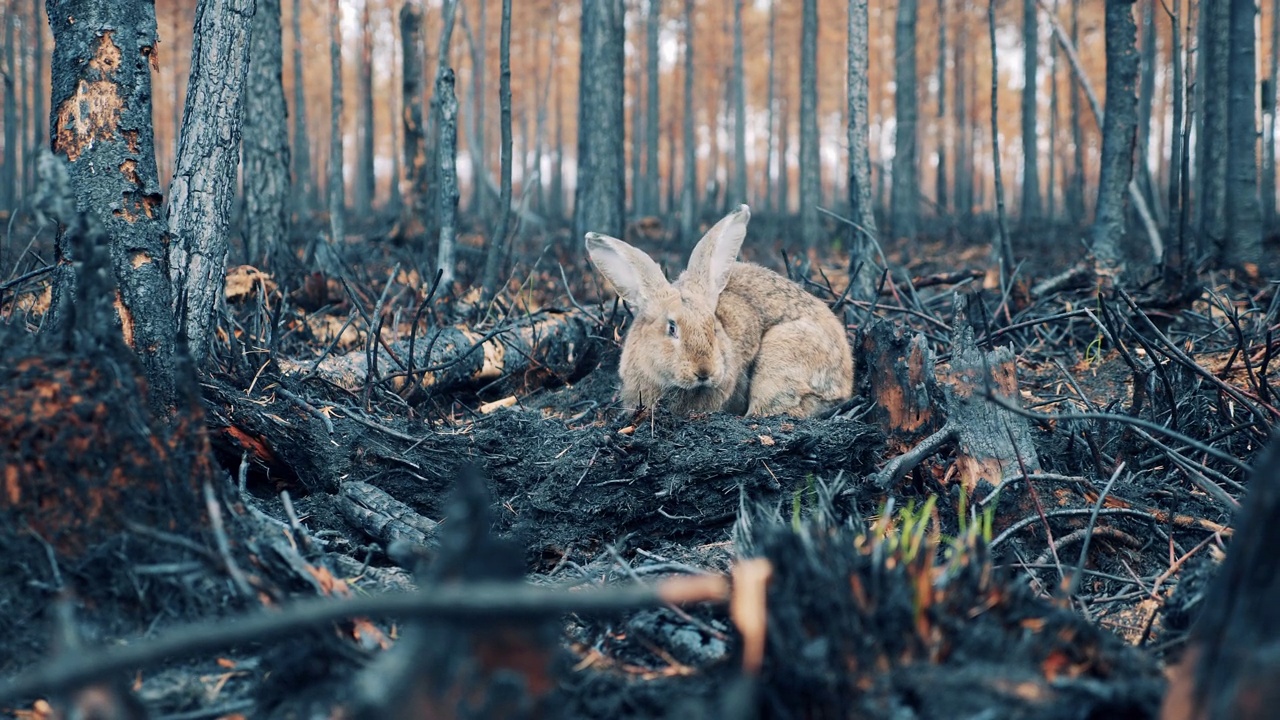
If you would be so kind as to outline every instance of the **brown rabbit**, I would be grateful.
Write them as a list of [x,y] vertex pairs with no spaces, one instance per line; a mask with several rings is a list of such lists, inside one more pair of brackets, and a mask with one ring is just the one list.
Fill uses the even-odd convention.
[[742,205],[711,228],[693,250],[687,269],[674,283],[668,282],[654,259],[623,241],[592,232],[586,233],[586,247],[593,264],[637,312],[624,344],[619,371],[622,382],[621,400],[629,408],[659,404],[680,413],[722,411],[739,414],[807,416],[851,397],[853,381],[852,353],[842,323],[823,302],[789,280],[765,267],[736,261],[750,217],[748,206]]

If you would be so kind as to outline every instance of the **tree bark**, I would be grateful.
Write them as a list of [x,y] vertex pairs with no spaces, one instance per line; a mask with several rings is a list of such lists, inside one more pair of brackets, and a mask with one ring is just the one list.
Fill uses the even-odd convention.
[[294,209],[303,220],[311,213],[315,194],[306,108],[305,80],[303,72],[304,59],[303,50],[303,38],[301,21],[302,7],[301,0],[293,0],[292,11],[293,73],[294,105],[292,114],[294,119],[294,130],[291,156],[293,164]]
[[1199,198],[1201,257],[1218,256],[1226,240],[1227,228],[1227,189],[1228,155],[1230,151],[1230,129],[1228,125],[1229,85],[1229,55],[1231,0],[1220,0],[1201,4],[1201,26],[1203,35],[1200,54],[1201,68],[1198,74],[1198,84],[1202,93],[1202,132],[1199,136],[1200,187]]
[[455,255],[456,219],[459,196],[456,168],[457,146],[457,102],[454,90],[455,78],[453,70],[445,63],[438,67],[433,104],[438,103],[440,113],[439,140],[437,147],[438,167],[437,195],[439,222],[439,235],[436,266],[441,275],[440,285],[448,291],[456,278]]
[[1171,54],[1173,69],[1172,78],[1172,134],[1169,179],[1167,201],[1171,216],[1174,220],[1172,224],[1179,229],[1176,234],[1178,239],[1173,245],[1181,255],[1184,238],[1181,229],[1181,212],[1180,189],[1182,181],[1184,118],[1184,94],[1186,87],[1184,79],[1184,61],[1181,44],[1181,0],[1172,0],[1172,11],[1170,20],[1171,38]]
[[[782,215],[787,215],[790,211],[789,199],[790,191],[789,161],[790,143],[790,104],[789,99],[785,94],[780,100],[779,126],[778,175],[778,192],[777,211]],[[785,77],[785,67],[783,73]]]
[[402,78],[402,116],[404,181],[400,236],[408,240],[421,242],[426,232],[425,219],[430,211],[427,204],[429,195],[429,172],[425,134],[423,124],[423,72],[425,47],[423,33],[423,11],[418,0],[409,0],[402,5],[399,16],[401,30]]
[[243,131],[244,165],[243,178],[246,207],[245,226],[245,241],[249,264],[270,260],[288,237],[290,185],[290,150],[288,140],[287,110],[282,78],[283,73],[281,11],[280,0],[257,0],[257,8],[252,21],[250,62]]
[[[20,84],[18,91],[21,106],[19,111],[21,120],[18,138],[19,149],[21,157],[20,166],[20,183],[16,191],[19,197],[27,196],[34,187],[34,147],[29,141],[33,122],[30,99],[30,95],[41,95],[43,83],[29,75],[30,35],[34,28],[30,17],[22,19],[23,32],[19,39],[18,64],[11,72]],[[17,0],[10,0],[10,14],[17,16]]]
[[196,9],[191,68],[176,166],[170,186],[167,220],[170,239],[170,276],[174,290],[186,299],[178,304],[184,311],[182,321],[197,367],[203,362],[210,341],[214,307],[222,294],[228,245],[228,229],[234,192],[242,118],[242,98],[250,57],[251,22],[255,7],[254,0],[201,0]]
[[1092,251],[1096,259],[1098,275],[1117,279],[1125,270],[1130,255],[1125,243],[1125,223],[1127,204],[1127,189],[1132,179],[1134,151],[1138,118],[1136,88],[1139,61],[1136,43],[1136,24],[1133,17],[1131,0],[1107,0],[1105,13],[1106,79],[1106,110],[1104,114],[1100,179],[1095,222],[1091,231]]
[[1025,224],[1035,223],[1040,215],[1040,199],[1038,165],[1037,128],[1038,105],[1037,101],[1038,31],[1036,0],[1023,0],[1023,35],[1024,49],[1023,58],[1024,86],[1021,97],[1022,125],[1023,177],[1020,219]]
[[356,132],[357,138],[357,148],[354,209],[359,216],[367,218],[372,212],[375,189],[375,135],[373,89],[372,33],[370,13],[371,0],[362,0],[361,15],[357,92],[358,112]]
[[995,0],[989,0],[987,13],[989,42],[991,51],[991,78],[990,113],[991,119],[993,172],[996,201],[998,235],[1000,256],[1003,266],[1000,270],[1002,279],[1007,278],[1014,268],[1014,257],[1006,217],[999,138],[998,87],[998,58],[995,17]]
[[615,236],[622,236],[625,216],[624,85],[624,13],[622,0],[599,0],[582,5],[578,145],[578,177],[575,195],[573,246],[578,249],[586,232],[593,231]]
[[[54,154],[65,157],[78,211],[95,219],[110,239],[110,254],[117,281],[120,302],[115,305],[126,343],[140,358],[149,387],[148,402],[158,418],[171,418],[176,400],[176,335],[169,280],[165,273],[168,260],[164,225],[160,216],[162,200],[155,159],[152,113],[151,63],[157,40],[154,4],[141,0],[102,3],[91,0],[46,0],[54,38],[50,130]],[[70,322],[76,281],[73,259],[93,251],[73,244],[84,240],[60,231],[57,240],[51,327],[60,327]]]
[[685,0],[684,9],[684,92],[683,115],[683,185],[680,216],[681,242],[687,248],[691,248],[697,240],[695,233],[698,226],[696,201],[697,185],[697,151],[694,125],[695,119],[694,96],[693,92],[694,82],[694,0]]
[[747,169],[745,129],[746,121],[746,95],[743,51],[743,28],[742,13],[744,0],[733,0],[734,13],[733,20],[733,78],[732,82],[734,122],[734,173],[728,206],[732,207],[747,202]]
[[346,233],[345,222],[345,211],[343,113],[344,100],[343,93],[341,8],[339,0],[329,0],[329,19],[331,87],[330,141],[328,167],[328,202],[330,237],[329,242],[336,245],[344,242]]
[[21,183],[21,175],[18,152],[19,142],[19,131],[17,92],[17,73],[15,30],[17,22],[17,14],[12,12],[5,12],[1,20],[4,24],[5,58],[5,72],[2,79],[4,95],[4,140],[3,173],[0,177],[0,208],[14,211],[18,200],[18,189]]
[[1230,24],[1227,182],[1229,190],[1227,194],[1228,233],[1222,259],[1230,266],[1241,267],[1248,265],[1256,267],[1262,258],[1262,230],[1258,196],[1257,131],[1255,116],[1256,68],[1255,31],[1254,27],[1257,11],[1254,0],[1230,0]]
[[1151,124],[1155,94],[1155,66],[1157,62],[1157,54],[1154,15],[1155,9],[1153,3],[1145,3],[1142,8],[1140,66],[1138,96],[1138,113],[1135,167],[1134,175],[1140,190],[1151,208],[1159,208],[1159,199],[1155,191],[1155,185],[1149,166],[1151,151]]
[[[646,52],[647,74],[645,146],[646,150],[645,176],[643,186],[646,211],[655,214],[660,213],[660,191],[659,180],[661,176],[659,165],[660,124],[660,106],[661,100],[659,58],[659,33],[661,21],[662,0],[648,0],[648,19],[646,25]],[[667,173],[674,173],[674,166],[670,166]]]
[[501,179],[499,221],[491,242],[486,260],[483,286],[485,298],[493,298],[500,289],[499,280],[506,248],[512,198],[512,144],[510,42],[511,0],[502,0],[502,15],[500,35],[500,89]]
[[914,238],[917,233],[918,207],[917,154],[916,44],[917,0],[900,0],[897,14],[895,40],[895,113],[897,122],[895,136],[895,153],[892,165],[891,204],[891,230],[894,237]]
[[[820,155],[817,113],[817,37],[818,13],[816,0],[804,0],[802,18],[800,83],[800,205],[801,235],[804,251],[798,269],[801,274],[807,273],[811,253],[816,249],[821,231],[818,208],[820,201]],[[915,0],[902,0],[906,4],[914,4]]]
[[[1057,42],[1050,42],[1050,90],[1049,147],[1046,190],[1045,195],[1047,221],[1051,227],[1056,219],[1056,185],[1059,109],[1058,72],[1058,59],[1059,47]],[[1054,0],[1052,9],[1054,23],[1058,18],[1058,0]]]
[[554,156],[548,194],[547,209],[547,216],[558,222],[563,220],[565,216],[564,203],[564,169],[563,165],[565,148],[563,135],[564,129],[564,119],[563,82],[559,73],[554,73],[555,94],[554,98],[555,110]]
[[[971,152],[972,127],[968,111],[969,94],[968,69],[971,62],[966,51],[967,43],[958,41],[953,43],[953,67],[955,75],[955,84],[953,104],[954,112],[953,124],[956,135],[956,147],[953,177],[953,190],[954,206],[958,212],[961,220],[966,221],[972,217],[973,203],[973,168]],[[968,18],[970,8],[967,0],[960,5],[961,12],[956,31],[957,38],[967,38],[969,30]]]
[[[41,0],[31,0],[31,11],[34,39],[34,62],[33,75],[34,79],[33,120],[34,118],[32,148],[43,148],[47,146],[48,119],[45,102],[48,96],[45,81],[45,29],[47,25],[42,8]],[[35,157],[31,166],[35,168]]]
[[472,214],[481,217],[488,217],[486,183],[483,178],[487,176],[489,171],[487,152],[487,100],[485,86],[487,75],[487,0],[479,0],[477,6],[478,24],[476,37],[472,36],[464,8],[463,23],[467,38],[472,62],[470,103],[472,110],[469,117],[471,131],[468,144],[476,178],[470,206]]
[[872,300],[875,293],[875,283],[878,276],[874,253],[874,240],[878,237],[871,190],[871,170],[869,150],[869,83],[868,79],[869,51],[868,0],[850,0],[848,10],[848,63],[847,72],[849,172],[849,200],[851,208],[851,219],[856,226],[849,230],[849,269],[852,287],[849,294],[854,300]]
[[[633,47],[637,48],[631,70],[631,85],[633,92],[630,101],[629,137],[630,141],[630,182],[631,215],[633,219],[637,219],[648,213],[643,192],[644,182],[643,160],[644,156],[644,133],[641,126],[643,117],[645,60],[639,52],[642,45],[637,37]],[[638,14],[640,7],[639,0],[636,0],[635,8]]]

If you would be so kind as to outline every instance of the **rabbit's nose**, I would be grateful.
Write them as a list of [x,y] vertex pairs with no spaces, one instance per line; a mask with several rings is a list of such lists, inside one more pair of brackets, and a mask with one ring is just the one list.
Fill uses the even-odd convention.
[[701,369],[695,372],[696,379],[700,382],[704,382],[709,379],[711,374],[709,370]]

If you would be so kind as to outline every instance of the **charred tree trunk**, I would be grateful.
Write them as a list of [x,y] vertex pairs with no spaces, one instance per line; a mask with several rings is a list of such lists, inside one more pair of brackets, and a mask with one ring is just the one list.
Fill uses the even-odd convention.
[[1228,125],[1229,87],[1229,57],[1231,0],[1221,0],[1200,4],[1202,38],[1197,86],[1203,96],[1201,116],[1202,130],[1198,144],[1200,170],[1198,200],[1200,219],[1200,257],[1219,256],[1227,235],[1227,189],[1228,155],[1230,148],[1230,129]]
[[[402,97],[391,91],[388,95],[388,120],[387,131],[391,149],[390,153],[392,165],[389,189],[388,209],[393,217],[399,217],[403,206],[403,200],[401,184],[402,172],[401,155],[402,143],[397,142],[400,138],[398,130],[402,123],[403,111],[401,107]],[[391,52],[391,61],[389,87],[395,89],[397,70],[403,75],[402,58],[393,48]],[[396,15],[391,15],[390,22],[394,24]]]
[[1177,267],[1185,260],[1185,236],[1182,219],[1183,215],[1180,189],[1183,181],[1182,172],[1183,167],[1185,120],[1184,94],[1187,88],[1184,79],[1184,60],[1181,44],[1181,0],[1172,0],[1172,16],[1170,20],[1171,38],[1171,54],[1173,66],[1172,81],[1172,136],[1167,204],[1177,240],[1172,246],[1180,256],[1172,263],[1166,262],[1166,266]]
[[1100,178],[1095,221],[1091,232],[1092,250],[1096,260],[1098,274],[1116,279],[1125,271],[1130,255],[1125,244],[1125,223],[1127,204],[1127,189],[1132,179],[1134,151],[1138,118],[1136,88],[1139,61],[1136,43],[1136,25],[1132,14],[1133,4],[1128,0],[1106,0],[1105,37],[1107,63],[1106,82],[1106,108],[1103,121],[1103,135]]
[[357,122],[357,153],[354,204],[355,213],[366,219],[372,211],[375,188],[375,138],[373,88],[372,33],[370,13],[370,0],[362,0],[359,57],[357,80],[358,105]]
[[[1056,219],[1056,197],[1059,108],[1058,65],[1059,43],[1050,41],[1050,66],[1049,71],[1050,85],[1049,136],[1049,146],[1046,189],[1045,196],[1047,222],[1051,227]],[[1054,23],[1058,22],[1058,0],[1054,0],[1052,10]]]
[[470,206],[472,213],[479,217],[488,217],[487,203],[488,197],[485,178],[489,176],[489,165],[487,137],[487,108],[488,100],[485,87],[487,76],[487,0],[478,0],[476,7],[478,24],[476,36],[470,44],[472,63],[472,102],[474,130],[468,142],[474,149],[473,157],[480,159],[474,172],[477,178]]
[[780,214],[785,215],[790,211],[789,199],[790,189],[789,163],[790,141],[790,107],[789,98],[785,95],[780,99],[779,118],[778,183],[778,194],[777,209]]
[[[805,254],[800,260],[798,271],[802,275],[808,272],[811,252],[816,249],[821,231],[818,209],[821,191],[817,93],[817,0],[803,0],[800,64],[800,151],[799,164],[801,237]],[[916,0],[903,0],[904,4],[912,4]]]
[[1035,223],[1040,215],[1040,198],[1038,164],[1037,129],[1038,105],[1037,101],[1038,31],[1036,0],[1023,0],[1023,34],[1024,50],[1023,57],[1024,87],[1021,95],[1022,129],[1023,178],[1020,219],[1024,225]]
[[[21,156],[20,166],[21,170],[18,197],[28,196],[34,187],[33,160],[35,147],[30,143],[32,119],[30,96],[41,94],[43,83],[29,75],[30,37],[33,31],[39,30],[28,16],[22,20],[23,32],[19,42],[18,62],[15,76],[21,84],[18,93],[21,100],[20,114],[21,122],[18,139]],[[10,13],[18,16],[17,7],[18,0],[10,0]]]
[[1142,7],[1140,65],[1138,95],[1138,113],[1136,151],[1134,176],[1138,183],[1138,187],[1152,209],[1159,207],[1154,181],[1149,168],[1152,112],[1155,99],[1155,66],[1157,62],[1157,49],[1154,16],[1155,8],[1153,3],[1144,3]]
[[[438,90],[443,72],[448,69],[452,72],[450,57],[452,36],[457,15],[459,0],[443,0],[442,9],[442,21],[436,56],[436,72],[434,83]],[[445,158],[441,156],[442,131],[441,124],[441,97],[437,94],[432,94],[426,126],[426,132],[428,139],[428,166],[438,170],[446,162],[451,163],[451,167],[456,168],[456,157]],[[438,183],[428,185],[427,208],[438,209],[442,201],[440,194],[443,190]],[[443,238],[443,228],[439,225],[444,221],[437,215],[432,215],[427,225],[427,235],[434,233]],[[450,89],[455,89],[456,76],[450,84]],[[437,257],[443,250],[437,246]],[[449,272],[452,277],[452,262],[451,262]],[[449,255],[452,259],[452,248]]]
[[[34,40],[33,97],[33,133],[32,148],[47,148],[48,117],[45,103],[49,93],[45,84],[45,32],[46,24],[41,0],[32,0],[31,7]],[[32,159],[31,165],[34,170],[38,153]]]
[[697,219],[697,154],[695,130],[694,87],[694,0],[685,0],[684,9],[684,92],[683,115],[683,184],[680,217],[681,241],[686,248],[691,248],[696,241]]
[[596,0],[582,5],[578,145],[578,178],[575,196],[573,247],[579,249],[586,232],[591,231],[619,237],[623,234],[625,217],[624,74],[624,12],[622,0]]
[[438,102],[440,110],[439,139],[436,151],[439,160],[437,188],[439,223],[439,236],[436,267],[441,274],[441,286],[447,289],[453,284],[456,275],[455,258],[456,218],[459,197],[456,168],[457,146],[457,102],[454,90],[455,77],[452,69],[444,63],[437,73],[433,103]]
[[216,301],[222,296],[228,245],[228,229],[234,192],[242,118],[242,98],[250,57],[250,28],[255,5],[254,0],[201,0],[196,9],[191,68],[178,155],[170,190],[167,219],[170,238],[170,275],[174,290],[186,299],[178,305],[186,311],[181,321],[189,341],[190,352],[198,367],[202,363],[209,346]]
[[[126,342],[141,359],[148,385],[148,402],[158,418],[170,417],[176,402],[175,329],[169,280],[165,273],[168,260],[164,225],[160,216],[162,197],[157,175],[152,118],[150,64],[157,40],[154,4],[140,0],[105,4],[88,0],[49,0],[47,7],[55,40],[52,63],[51,129],[53,153],[66,158],[78,211],[95,219],[109,238],[111,262],[116,275],[120,300],[116,307]],[[80,237],[70,237],[64,228],[57,238],[52,315],[52,327],[64,326],[71,321],[76,287],[73,260],[86,252]]]
[[341,9],[339,0],[329,0],[329,17],[331,88],[330,140],[328,167],[328,204],[330,237],[329,242],[335,245],[344,243],[346,231],[345,220],[344,154],[342,44]]
[[[1072,141],[1072,164],[1070,180],[1066,189],[1066,210],[1074,223],[1083,223],[1085,216],[1085,196],[1084,137],[1081,123],[1082,109],[1082,88],[1078,79],[1074,75],[1070,86],[1069,107]],[[1071,40],[1073,47],[1079,47],[1079,8],[1081,0],[1071,0]]]
[[291,156],[293,163],[294,210],[302,220],[312,212],[315,189],[312,166],[306,107],[305,81],[303,73],[303,38],[301,20],[302,7],[301,0],[293,0],[292,9],[293,75],[294,105],[292,114],[294,119],[294,130]]
[[558,74],[553,73],[554,77],[555,91],[554,101],[555,105],[555,127],[554,144],[555,148],[548,194],[547,209],[547,216],[558,222],[563,220],[565,216],[564,203],[564,169],[563,165],[565,148],[563,135],[564,129],[564,119],[563,82]]
[[938,29],[938,57],[936,78],[937,86],[936,140],[937,144],[936,160],[937,164],[935,186],[935,201],[938,211],[945,214],[948,206],[947,177],[947,145],[950,134],[947,127],[946,103],[947,29],[947,0],[939,0],[937,9]]
[[896,116],[895,153],[892,165],[891,204],[891,220],[889,224],[894,237],[914,238],[917,233],[918,206],[917,156],[916,37],[917,13],[917,0],[900,0],[897,13],[895,40],[895,112]]
[[[660,84],[659,43],[662,4],[662,0],[648,0],[648,16],[646,26],[646,59],[647,85],[645,115],[645,140],[646,156],[644,181],[640,189],[644,197],[644,203],[647,213],[660,214],[660,187],[659,156],[660,134],[659,130],[661,94]],[[669,166],[668,173],[674,173],[674,166]]]
[[953,194],[954,205],[961,219],[966,221],[972,217],[973,203],[973,168],[971,152],[972,129],[968,109],[969,97],[968,68],[970,61],[966,50],[968,43],[960,42],[959,38],[967,38],[969,30],[968,16],[969,9],[967,0],[962,5],[957,30],[957,41],[953,43],[953,67],[955,75],[953,107],[954,111],[953,125],[956,136],[956,147],[953,176],[954,180]]
[[991,142],[1000,258],[1003,266],[1000,270],[1002,278],[1007,278],[1014,268],[1014,258],[1011,240],[1007,224],[1001,162],[998,122],[999,118],[998,107],[998,56],[996,36],[995,9],[995,0],[989,0],[987,12],[989,42],[991,51],[991,80],[990,109],[992,138]]
[[500,35],[500,89],[501,179],[499,221],[491,242],[486,260],[483,286],[485,298],[493,298],[500,289],[499,279],[506,250],[512,199],[512,142],[510,44],[511,0],[502,0],[502,15]]
[[849,270],[853,287],[849,294],[854,300],[870,300],[874,298],[877,274],[874,259],[874,240],[878,237],[871,190],[871,169],[869,151],[869,85],[868,81],[869,51],[868,0],[850,0],[848,10],[848,65],[847,72],[848,92],[849,200],[851,208],[851,217],[856,226],[849,229]]
[[[643,182],[644,134],[641,127],[643,114],[644,94],[643,82],[644,78],[645,62],[639,50],[642,46],[637,36],[633,44],[637,49],[631,69],[631,85],[633,92],[630,101],[629,137],[630,141],[630,181],[631,215],[633,220],[637,220],[647,213],[642,190]],[[640,7],[637,1],[636,8]]]
[[19,129],[17,93],[17,73],[15,30],[17,22],[17,14],[10,11],[3,13],[5,49],[5,70],[3,78],[4,106],[4,140],[3,175],[0,175],[0,208],[13,211],[17,203],[18,191],[22,177],[19,165],[18,146]]
[[765,162],[766,161],[764,204],[765,212],[774,212],[776,205],[773,179],[780,165],[775,157],[774,135],[776,126],[775,122],[776,34],[776,21],[777,9],[776,4],[771,2],[769,6],[768,35],[767,88],[766,101],[767,122]]
[[1261,169],[1261,180],[1262,220],[1265,227],[1272,227],[1277,221],[1276,190],[1276,144],[1275,135],[1277,128],[1277,83],[1280,79],[1280,9],[1273,7],[1271,15],[1269,70],[1261,98],[1263,118],[1263,159]]
[[425,219],[428,215],[429,171],[423,120],[423,72],[425,47],[422,27],[423,17],[421,5],[415,0],[409,0],[402,5],[399,15],[401,34],[402,74],[402,115],[404,183],[402,213],[398,236],[410,242],[421,242],[426,233]]
[[1257,131],[1255,118],[1256,62],[1254,25],[1257,13],[1254,0],[1230,0],[1228,97],[1227,213],[1228,233],[1223,251],[1223,262],[1234,267],[1256,266],[1262,260],[1262,232],[1258,198]]
[[733,0],[733,75],[732,82],[734,125],[734,170],[728,205],[732,207],[747,202],[747,170],[746,147],[746,96],[744,64],[742,7],[744,0]]
[[290,185],[290,151],[288,141],[287,109],[282,78],[283,73],[281,11],[280,0],[257,0],[257,8],[252,22],[250,64],[245,105],[243,141],[244,153],[245,241],[249,264],[254,264],[273,257],[288,238]]

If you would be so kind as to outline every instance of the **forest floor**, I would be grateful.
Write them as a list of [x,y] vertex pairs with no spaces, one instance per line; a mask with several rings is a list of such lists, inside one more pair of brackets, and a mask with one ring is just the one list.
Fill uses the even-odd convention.
[[[24,582],[4,584],[0,678],[15,678],[41,660],[66,656],[52,599],[74,593],[78,632],[93,646],[178,635],[169,655],[85,675],[141,702],[154,717],[569,717],[737,717],[753,707],[763,717],[1157,717],[1167,663],[1177,658],[1248,481],[1248,468],[1276,419],[1279,252],[1257,273],[1205,273],[1190,292],[1172,293],[1159,283],[1104,297],[1088,281],[1041,293],[1035,286],[1085,257],[1078,231],[1063,227],[1017,236],[1017,255],[1026,258],[1006,287],[992,270],[989,227],[979,222],[884,248],[890,269],[876,305],[842,302],[848,274],[838,249],[817,260],[812,290],[846,312],[858,367],[858,396],[829,416],[812,419],[631,414],[617,405],[617,361],[628,317],[565,233],[524,236],[512,253],[519,269],[494,305],[469,294],[443,305],[418,252],[383,238],[387,225],[371,222],[336,249],[299,248],[298,264],[270,271],[233,266],[211,369],[200,377],[198,421],[217,469],[217,500],[227,518],[199,536],[230,545],[208,554],[174,546],[153,559],[114,544],[46,568],[50,544],[7,537],[5,569]],[[956,448],[943,446],[891,486],[871,481],[888,460],[911,447],[892,432],[873,395],[866,340],[877,323],[925,341],[940,371],[950,363],[958,294],[969,298],[967,320],[980,348],[1010,347],[1016,360],[1018,401],[1028,412],[1039,469],[1020,481],[960,490]],[[233,627],[242,612],[314,596],[365,597],[462,581],[511,581],[588,592],[732,574],[751,556],[771,561],[763,654],[751,672],[752,625],[719,601],[641,604],[612,611],[528,612],[454,622],[405,610],[216,644],[180,643],[188,624]],[[0,313],[14,338],[37,326],[46,304],[37,241],[2,286]],[[781,269],[785,219],[754,218],[743,257]],[[114,434],[102,430],[79,458],[58,460],[68,474],[116,467]],[[652,221],[634,226],[627,238],[677,269],[684,250]],[[0,450],[47,470],[32,432],[0,428]],[[33,344],[15,340],[4,353],[5,387],[17,387]],[[480,266],[480,235],[461,237],[461,278]],[[129,403],[130,383],[98,378],[106,403]],[[6,698],[0,682],[0,705],[37,718],[32,692]],[[423,699],[422,682],[452,686],[458,694]],[[173,519],[145,537],[164,538],[183,530]],[[71,352],[67,367],[94,366]],[[131,422],[113,411],[102,423]]]

